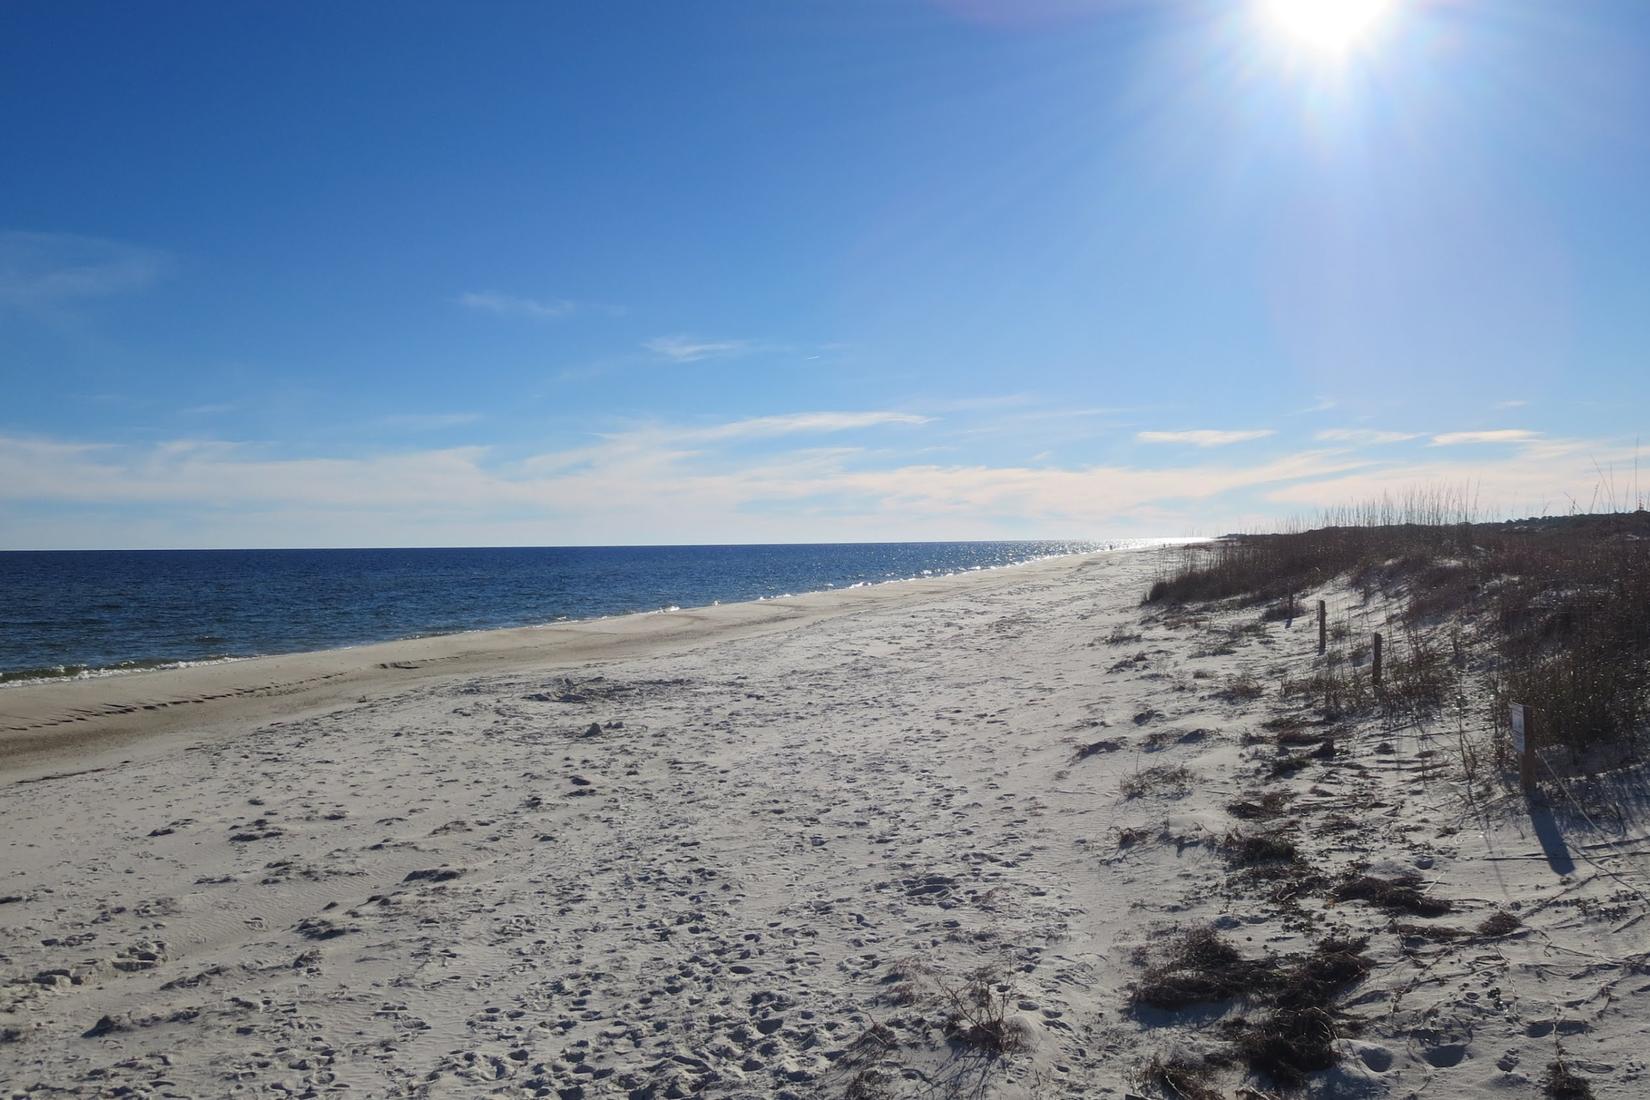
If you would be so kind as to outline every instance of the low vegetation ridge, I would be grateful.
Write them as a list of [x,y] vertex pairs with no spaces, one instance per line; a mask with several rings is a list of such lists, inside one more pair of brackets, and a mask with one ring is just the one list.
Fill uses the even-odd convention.
[[1151,585],[1147,604],[1223,601],[1260,607],[1266,620],[1317,613],[1303,595],[1342,579],[1365,596],[1395,598],[1402,610],[1381,686],[1371,682],[1367,642],[1337,623],[1334,640],[1311,678],[1283,685],[1285,692],[1316,698],[1330,717],[1374,707],[1393,709],[1437,707],[1457,680],[1485,707],[1495,730],[1505,732],[1510,702],[1532,708],[1543,747],[1567,749],[1570,768],[1596,769],[1639,757],[1650,707],[1650,511],[1485,523],[1456,518],[1442,507],[1423,511],[1367,509],[1335,517],[1347,521],[1308,530],[1234,536],[1185,548],[1179,562]]

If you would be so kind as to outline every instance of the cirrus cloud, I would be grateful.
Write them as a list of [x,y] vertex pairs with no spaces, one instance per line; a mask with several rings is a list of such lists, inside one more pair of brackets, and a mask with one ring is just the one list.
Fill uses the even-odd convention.
[[519,316],[543,320],[564,318],[577,310],[577,303],[566,299],[543,299],[486,291],[462,293],[456,300],[460,305],[473,310],[507,316]]
[[1521,429],[1498,429],[1494,430],[1464,431],[1439,434],[1432,437],[1431,446],[1533,443],[1541,439],[1542,433]]
[[10,231],[0,232],[0,306],[36,312],[60,308],[76,301],[142,290],[155,282],[171,267],[170,257],[162,251],[117,241],[73,234]]
[[1274,429],[1236,430],[1217,430],[1201,429],[1174,431],[1139,431],[1135,437],[1138,442],[1156,444],[1180,444],[1206,448],[1231,445],[1265,438],[1276,434]]
[[1399,443],[1419,438],[1419,433],[1411,433],[1353,428],[1323,429],[1315,433],[1314,437],[1317,441],[1349,444],[1355,446],[1367,446]]
[[752,349],[751,342],[744,340],[704,340],[681,335],[654,338],[643,343],[643,347],[658,356],[677,363],[693,362],[705,359],[741,354]]

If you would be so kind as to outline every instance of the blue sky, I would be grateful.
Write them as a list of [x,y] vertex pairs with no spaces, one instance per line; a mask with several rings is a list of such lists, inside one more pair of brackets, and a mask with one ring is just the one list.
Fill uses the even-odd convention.
[[1395,0],[1368,34],[1340,51],[1307,46],[1278,23],[1269,0],[949,0],[857,3],[7,3],[0,22],[0,547],[560,544],[1213,534],[1417,484],[1471,485],[1485,508],[1526,514],[1628,499],[1650,396],[1650,6],[1636,0]]

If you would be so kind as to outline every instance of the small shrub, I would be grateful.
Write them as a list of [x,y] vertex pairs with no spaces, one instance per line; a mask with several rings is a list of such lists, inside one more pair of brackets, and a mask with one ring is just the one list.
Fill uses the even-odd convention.
[[1017,1052],[1026,1046],[1026,1033],[1012,1018],[1013,988],[1000,981],[994,970],[986,969],[974,973],[962,988],[945,990],[953,1011],[944,1028],[946,1037],[996,1056]]
[[844,1100],[885,1100],[892,1096],[891,1087],[895,1079],[893,1075],[881,1068],[882,1064],[899,1045],[897,1036],[891,1029],[879,1023],[874,1023],[851,1044],[844,1053],[839,1064],[845,1068],[857,1071],[845,1087]]
[[1418,716],[1438,711],[1447,699],[1454,680],[1450,657],[1442,647],[1419,630],[1409,630],[1400,652],[1395,652],[1388,663],[1385,680],[1380,691],[1381,703],[1388,714]]
[[1589,1083],[1586,1079],[1572,1073],[1561,1057],[1549,1064],[1542,1079],[1544,1095],[1552,1100],[1593,1100],[1594,1096]]

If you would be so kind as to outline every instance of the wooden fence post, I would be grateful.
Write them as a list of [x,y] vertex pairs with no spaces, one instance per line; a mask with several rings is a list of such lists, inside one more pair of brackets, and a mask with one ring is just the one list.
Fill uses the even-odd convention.
[[1381,633],[1374,633],[1373,639],[1372,678],[1374,686],[1378,688],[1382,685],[1383,664],[1383,641]]
[[1319,600],[1317,607],[1318,631],[1318,652],[1321,656],[1326,652],[1327,640],[1327,612],[1325,600]]
[[1522,792],[1533,793],[1536,789],[1536,780],[1534,764],[1533,723],[1530,708],[1524,704],[1512,703],[1510,707],[1510,722],[1513,748],[1519,759],[1520,784]]

